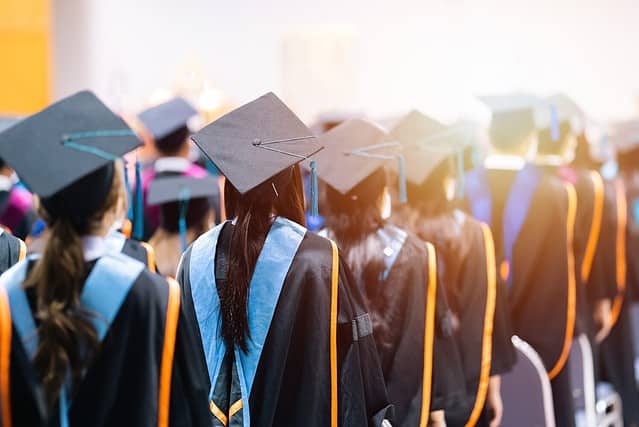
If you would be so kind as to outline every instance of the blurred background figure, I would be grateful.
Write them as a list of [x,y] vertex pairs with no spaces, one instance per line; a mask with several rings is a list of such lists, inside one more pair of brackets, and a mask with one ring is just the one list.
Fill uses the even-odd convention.
[[454,337],[461,352],[465,384],[465,395],[457,405],[449,405],[446,409],[446,421],[449,426],[462,426],[466,425],[491,426],[500,425],[503,411],[500,387],[500,375],[509,371],[514,363],[515,354],[510,341],[511,327],[505,291],[496,281],[492,235],[488,226],[477,221],[457,208],[463,193],[464,172],[463,155],[472,140],[472,128],[462,125],[448,127],[417,111],[412,111],[393,126],[387,139],[401,142],[405,154],[408,204],[394,204],[392,222],[407,227],[423,240],[433,243],[438,253],[440,279],[445,290],[455,321]]
[[[566,367],[574,332],[576,296],[574,269],[573,238],[576,204],[574,188],[563,184],[558,178],[546,175],[528,161],[536,150],[536,131],[534,117],[535,97],[527,94],[513,94],[505,96],[490,96],[480,98],[492,111],[490,138],[493,151],[485,160],[483,165],[466,174],[466,196],[469,212],[476,218],[490,225],[495,241],[496,264],[499,277],[507,290],[513,333],[528,342],[539,354],[552,382],[555,418],[558,426],[575,426],[575,414],[570,372]],[[545,323],[553,324],[551,329],[539,329]]]
[[[5,230],[19,238],[24,240],[30,233],[34,224],[37,219],[31,194],[20,184],[17,176],[14,171],[4,160],[0,158],[0,224]],[[20,119],[14,118],[0,117],[0,132],[16,124]]]
[[351,119],[336,126],[321,136],[320,141],[326,148],[316,156],[319,178],[326,184],[323,208],[326,228],[320,233],[337,242],[353,274],[354,284],[365,297],[370,312],[376,344],[379,352],[390,401],[395,407],[394,425],[413,426],[428,421],[434,425],[445,425],[444,410],[458,403],[465,391],[461,358],[453,336],[451,315],[445,294],[437,275],[437,262],[434,247],[388,221],[389,195],[385,166],[404,160],[395,153],[400,145],[396,142],[385,142],[386,134],[377,124],[361,119]]
[[158,271],[165,275],[175,276],[181,255],[196,238],[210,229],[215,222],[215,213],[212,207],[211,199],[219,195],[217,178],[213,177],[196,178],[177,176],[153,180],[149,186],[148,197],[148,206],[159,206],[160,212],[159,225],[149,242],[155,250]]
[[[137,117],[151,137],[157,156],[142,174],[142,190],[144,194],[144,231],[141,237],[136,235],[137,239],[148,240],[159,226],[160,220],[160,214],[158,206],[148,204],[148,192],[150,183],[157,179],[169,176],[183,176],[201,178],[207,176],[207,171],[191,160],[191,151],[190,132],[188,126],[188,121],[199,113],[184,98],[175,98],[143,111]],[[140,213],[134,212],[134,216],[139,219]]]

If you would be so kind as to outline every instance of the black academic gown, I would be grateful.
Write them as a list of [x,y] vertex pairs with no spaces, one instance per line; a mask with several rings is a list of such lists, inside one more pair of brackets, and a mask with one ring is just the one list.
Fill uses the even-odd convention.
[[[556,422],[558,426],[574,426],[574,405],[567,359],[574,329],[575,292],[574,261],[572,248],[569,244],[568,230],[573,230],[575,225],[569,224],[569,203],[575,202],[574,189],[569,189],[558,177],[541,172],[538,184],[532,194],[524,220],[513,246],[512,259],[508,268],[504,268],[504,210],[513,185],[520,171],[488,169],[483,171],[491,194],[491,216],[489,220],[495,241],[497,265],[502,281],[506,275],[504,270],[510,270],[511,278],[510,284],[505,284],[513,332],[531,345],[539,354],[551,378]],[[470,174],[468,178],[473,179],[478,175]],[[471,184],[467,179],[467,189]]]
[[[494,281],[495,277],[489,278],[487,259],[488,253],[493,244],[490,230],[471,217],[458,210],[422,220],[428,222],[429,237],[437,249],[440,262],[440,275],[451,309],[458,321],[455,337],[460,350],[465,381],[466,395],[461,405],[446,408],[446,422],[451,427],[464,426],[470,418],[476,403],[478,407],[477,425],[487,425],[490,417],[483,408],[486,395],[479,392],[480,381],[487,382],[490,376],[503,374],[509,371],[515,363],[515,352],[510,338],[512,334],[503,285]],[[493,350],[488,354],[491,369],[482,373],[482,350],[487,344],[488,339]],[[487,332],[486,321],[491,322]]]
[[[368,292],[369,310],[385,326],[375,329],[375,338],[380,356],[389,397],[395,408],[394,426],[416,426],[420,423],[424,366],[425,318],[429,293],[430,256],[423,241],[411,233],[407,233],[405,240],[386,278],[380,286],[377,295],[370,295],[369,286],[362,284],[361,288]],[[443,287],[439,280],[435,278],[435,310],[430,411],[441,410],[460,403],[466,393],[460,353],[453,336],[451,314]],[[393,228],[386,225],[385,230],[388,235],[393,235]],[[439,263],[435,262],[435,270]]]
[[[616,293],[613,303],[613,319],[615,323],[608,336],[600,345],[600,376],[602,380],[610,382],[621,396],[625,425],[639,424],[639,391],[635,380],[633,335],[630,311],[632,291],[628,287],[633,285],[634,276],[637,260],[631,257],[636,253],[636,248],[632,248],[633,212],[629,206],[633,202],[625,203],[628,199],[623,180],[605,182],[606,204],[611,207],[604,214],[603,230],[608,249],[603,255],[608,270],[608,282],[613,288],[616,284]],[[622,251],[626,251],[625,258]],[[622,210],[625,205],[626,209]]]
[[[308,232],[304,236],[289,268],[277,303],[260,358],[249,398],[251,426],[331,426],[331,407],[330,342],[329,325],[332,253],[330,241]],[[380,365],[363,299],[351,285],[352,279],[348,269],[340,256],[339,263],[338,323],[337,329],[338,395],[338,417],[340,426],[380,426],[384,418],[390,417],[389,406]],[[189,327],[201,338],[191,291],[190,268],[193,245],[184,254],[177,277],[182,286],[184,306]],[[220,276],[220,253],[227,250],[233,225],[227,221],[223,226],[216,248],[209,248],[216,261],[215,276]],[[209,379],[203,347],[198,345],[192,353],[200,359],[198,377]]]
[[126,239],[121,251],[124,254],[145,264],[151,272],[157,272],[154,249],[147,242],[141,242],[131,239]]
[[577,201],[574,230],[573,249],[575,259],[574,268],[576,287],[576,311],[574,336],[585,334],[594,346],[594,336],[597,327],[594,323],[593,314],[594,305],[599,300],[608,298],[612,299],[616,294],[616,287],[611,285],[611,277],[614,283],[614,275],[610,276],[610,267],[605,260],[602,252],[614,251],[614,244],[610,245],[610,235],[606,233],[602,237],[603,217],[614,213],[614,209],[606,199],[605,185],[602,178],[597,172],[586,169],[560,168],[547,166],[541,168],[546,173],[558,177],[568,184],[572,185],[575,190]]
[[26,247],[23,241],[16,237],[6,232],[2,232],[0,235],[0,274],[4,272],[19,261],[22,258],[26,255]]
[[[83,380],[71,395],[72,402],[69,413],[69,426],[114,426],[121,427],[158,426],[158,389],[164,337],[168,296],[168,284],[160,277],[143,270],[133,285],[92,361]],[[211,426],[206,399],[208,389],[197,368],[200,361],[194,354],[195,340],[186,324],[185,316],[180,311],[176,338],[170,397],[169,426]],[[12,346],[10,367],[11,401],[14,426],[59,426],[58,404],[50,417],[43,413],[42,406],[35,397],[36,374],[33,366],[28,360],[20,339],[14,327],[12,337]],[[35,306],[35,295],[28,293],[31,307]],[[91,269],[96,264],[88,262],[87,269]]]

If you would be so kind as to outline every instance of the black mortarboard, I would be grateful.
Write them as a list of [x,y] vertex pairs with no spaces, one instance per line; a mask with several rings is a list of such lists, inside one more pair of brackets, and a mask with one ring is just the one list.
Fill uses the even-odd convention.
[[156,141],[163,139],[178,130],[186,127],[189,119],[198,114],[197,110],[189,103],[184,99],[179,96],[168,101],[145,110],[137,116],[144,126],[151,134]]
[[350,119],[338,125],[327,132],[320,137],[320,143],[326,148],[316,156],[318,163],[317,171],[319,178],[341,193],[345,195],[390,160],[396,159],[398,144],[390,147],[384,143],[386,132],[379,126],[369,121],[362,119]]
[[219,191],[218,182],[216,177],[209,176],[202,178],[197,178],[185,176],[169,176],[155,179],[151,182],[148,192],[147,201],[148,205],[155,205],[188,199],[205,198],[209,198],[217,195]]
[[133,131],[91,92],[83,91],[62,100],[12,126],[0,134],[0,155],[18,174],[29,189],[40,196],[50,214],[59,216],[66,215],[79,219],[97,210],[111,187],[113,176],[113,161],[142,144]]
[[579,117],[580,111],[575,103],[565,95],[560,94],[542,100],[536,105],[535,112],[535,120],[538,133],[538,152],[541,154],[554,153],[558,153],[564,149],[566,138],[571,134],[572,130],[571,119]]
[[203,128],[191,137],[198,146],[241,194],[248,192],[281,172],[305,159],[309,158],[323,148],[307,126],[273,93],[268,93],[255,100],[227,114]]
[[446,126],[416,110],[415,109],[399,120],[389,133],[387,139],[398,142],[402,145],[406,159],[406,176],[407,180],[415,184],[421,184],[428,176],[432,169],[426,166],[431,162],[440,163],[448,154],[443,151],[434,152],[425,148],[429,138],[442,134],[448,130]]

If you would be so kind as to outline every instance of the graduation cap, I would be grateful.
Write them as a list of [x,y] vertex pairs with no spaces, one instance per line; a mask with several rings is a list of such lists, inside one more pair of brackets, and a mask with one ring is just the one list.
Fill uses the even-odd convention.
[[145,110],[137,116],[147,130],[151,133],[155,141],[159,141],[182,128],[186,128],[189,119],[198,114],[196,109],[182,97],[176,97],[164,103],[152,107]]
[[639,119],[631,119],[614,123],[609,127],[608,136],[609,140],[615,148],[618,153],[626,153],[636,149],[639,145]]
[[564,145],[560,144],[565,141],[567,136],[571,134],[573,129],[573,121],[580,121],[583,117],[583,112],[572,99],[563,94],[556,94],[539,102],[535,111],[535,119],[538,131],[538,152],[553,152],[562,150]]
[[[352,191],[355,187],[371,175],[390,160],[400,163],[400,167],[404,169],[404,157],[399,153],[400,143],[385,141],[386,133],[380,126],[363,119],[350,119],[335,127],[320,137],[320,141],[325,148],[317,157],[319,163],[318,176],[337,191],[345,195]],[[405,189],[400,188],[401,198],[405,198]]]
[[388,135],[387,140],[398,141],[402,146],[404,151],[407,155],[408,160],[406,164],[406,177],[409,182],[417,184],[424,182],[432,169],[428,169],[427,165],[434,162],[437,164],[447,156],[443,152],[434,158],[433,153],[428,150],[423,149],[425,145],[425,141],[432,136],[447,131],[445,125],[429,117],[418,111],[414,110],[399,120],[399,121],[391,130]]
[[[208,125],[191,137],[196,144],[240,193],[244,194],[283,171],[304,160],[308,159],[323,148],[307,126],[273,93],[268,93],[234,110]],[[317,191],[314,191],[312,209],[316,215]],[[316,167],[311,161],[311,171]]]
[[[464,150],[471,141],[472,129],[469,123],[461,122],[452,126],[446,126],[419,112],[412,112],[402,119],[389,134],[389,138],[398,140],[402,145],[407,158],[406,175],[408,181],[416,185],[421,185],[440,164],[448,159],[456,158],[459,177],[464,174]],[[463,195],[463,187],[459,187],[458,195]],[[458,180],[458,185],[463,185],[463,180]]]
[[519,145],[524,138],[535,132],[536,128],[535,117],[535,110],[540,104],[540,99],[530,94],[520,93],[505,95],[483,96],[477,98],[481,101],[491,110],[492,116],[490,132],[491,142],[493,146],[506,148]]
[[571,98],[567,95],[563,93],[557,93],[545,99],[546,103],[553,105],[556,109],[559,117],[564,117],[572,121],[576,120],[582,122],[586,115],[582,108]]
[[187,222],[187,215],[190,203],[199,199],[207,199],[217,195],[219,191],[217,178],[210,176],[202,178],[196,178],[184,176],[177,176],[175,177],[165,177],[153,180],[149,187],[148,197],[147,201],[149,205],[157,205],[177,202],[178,206],[178,230],[180,234],[182,246],[182,251],[186,250],[187,244],[186,240]]
[[29,117],[0,133],[0,155],[20,176],[27,188],[40,197],[49,214],[56,216],[68,216],[79,220],[84,219],[100,207],[111,188],[114,170],[114,161],[141,145],[134,132],[91,92],[83,91],[64,99]]

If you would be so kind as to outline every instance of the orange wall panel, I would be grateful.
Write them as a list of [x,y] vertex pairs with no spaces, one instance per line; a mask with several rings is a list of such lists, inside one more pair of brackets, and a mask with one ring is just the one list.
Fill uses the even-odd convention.
[[32,113],[46,106],[50,99],[51,66],[50,55],[51,46],[50,23],[50,9],[49,0],[0,0],[0,114],[27,114]]

